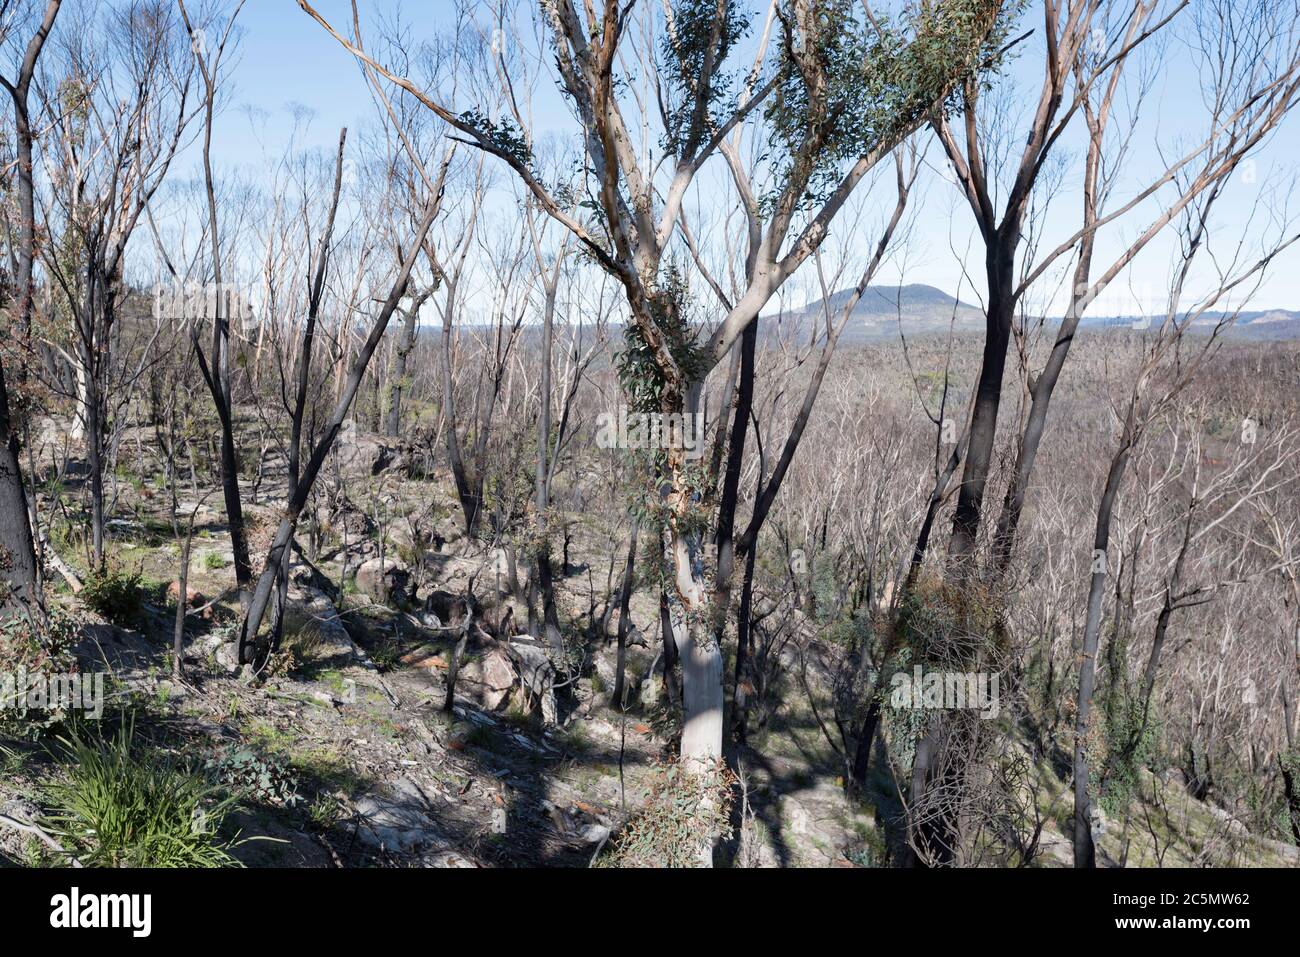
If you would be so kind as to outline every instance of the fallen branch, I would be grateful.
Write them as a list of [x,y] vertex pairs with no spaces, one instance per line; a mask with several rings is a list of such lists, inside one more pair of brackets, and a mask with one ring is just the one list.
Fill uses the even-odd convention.
[[82,864],[78,859],[63,848],[54,837],[38,826],[0,813],[0,824],[19,831],[30,834],[36,837],[52,849],[69,860],[74,868],[83,868]]

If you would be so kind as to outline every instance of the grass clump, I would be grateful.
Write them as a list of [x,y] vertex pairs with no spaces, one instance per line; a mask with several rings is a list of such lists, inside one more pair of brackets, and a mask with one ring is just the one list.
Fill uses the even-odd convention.
[[232,844],[218,836],[223,821],[235,807],[236,799],[215,782],[168,757],[143,752],[134,744],[133,723],[123,723],[112,737],[93,736],[74,730],[61,740],[66,775],[45,787],[44,802],[51,808],[43,823],[84,865],[92,867],[205,868],[240,866],[230,852]]

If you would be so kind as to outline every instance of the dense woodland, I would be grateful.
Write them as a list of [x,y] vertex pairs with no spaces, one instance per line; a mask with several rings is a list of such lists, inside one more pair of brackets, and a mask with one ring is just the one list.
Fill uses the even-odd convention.
[[[1274,148],[1300,95],[1300,6],[1291,0],[630,0],[466,0],[428,5],[278,1],[301,38],[349,57],[372,112],[319,148],[305,112],[275,118],[286,146],[224,163],[220,133],[241,104],[274,97],[241,79],[246,0],[0,0],[0,565],[0,674],[100,677],[103,707],[0,708],[0,862],[100,866],[1128,866],[1300,864],[1300,338],[1237,335],[1272,273],[1295,267],[1294,159]],[[917,305],[928,263],[951,260],[962,283]],[[1163,105],[1162,76],[1187,86],[1176,110]],[[855,338],[866,296],[878,334]],[[1154,274],[1158,294],[1128,294]]]

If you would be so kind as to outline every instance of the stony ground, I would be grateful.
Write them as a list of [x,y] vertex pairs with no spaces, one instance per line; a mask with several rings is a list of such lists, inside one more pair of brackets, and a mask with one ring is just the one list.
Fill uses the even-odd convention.
[[[586,516],[574,515],[570,562],[557,586],[566,632],[584,633],[568,663],[575,677],[555,689],[547,651],[501,622],[526,620],[526,605],[504,587],[504,555],[461,536],[444,483],[405,478],[379,465],[383,444],[362,439],[347,448],[334,485],[344,493],[334,516],[305,535],[313,559],[295,561],[283,650],[258,676],[232,662],[228,642],[239,616],[227,537],[210,488],[196,488],[180,502],[180,513],[196,516],[183,680],[170,678],[168,657],[174,613],[161,591],[175,578],[180,553],[162,492],[149,480],[123,482],[111,531],[114,562],[159,583],[160,591],[133,628],[114,625],[88,611],[68,581],[57,581],[53,601],[83,622],[82,669],[110,673],[110,721],[134,714],[137,745],[202,765],[242,759],[273,771],[274,786],[251,790],[229,826],[240,832],[235,854],[247,866],[589,866],[643,804],[654,768],[672,753],[674,720],[662,683],[656,601],[647,589],[633,594],[626,700],[621,708],[612,704],[615,617],[603,615],[614,535]],[[830,743],[815,700],[828,694],[814,629],[801,629],[780,653],[784,685],[734,764],[741,770],[732,839],[721,848],[721,860],[743,866],[879,866],[898,843],[899,801],[881,748],[867,796],[851,801],[843,791],[843,759]],[[1144,866],[1241,863],[1296,865],[1297,849],[1251,837],[1231,814],[1191,798],[1177,781],[1146,778],[1143,800],[1125,822],[1104,822],[1103,862]],[[0,816],[39,823],[45,785],[62,773],[56,749],[13,743],[0,753]],[[1033,792],[1043,824],[1037,866],[1069,866],[1070,801],[1067,786],[1045,761],[1037,763]],[[421,596],[439,594],[443,605],[469,591],[472,581],[482,629],[471,629],[451,711],[445,710],[448,669],[461,626],[428,610]],[[5,826],[0,829],[0,862],[38,864],[59,860],[36,836]],[[271,469],[258,503],[248,508],[257,539],[274,520],[275,474]],[[71,573],[85,573],[74,548],[63,548]],[[60,479],[73,491],[71,469]]]

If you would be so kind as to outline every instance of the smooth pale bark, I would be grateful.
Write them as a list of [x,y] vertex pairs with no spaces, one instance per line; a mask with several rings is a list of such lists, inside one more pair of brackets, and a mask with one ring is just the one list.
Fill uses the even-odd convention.
[[678,527],[669,531],[669,565],[675,570],[674,588],[668,599],[672,630],[682,676],[682,702],[683,716],[680,756],[687,768],[701,772],[711,770],[722,755],[723,707],[723,660],[721,648],[711,630],[707,595],[696,545]]

